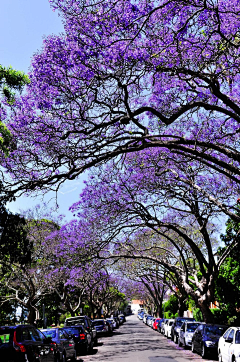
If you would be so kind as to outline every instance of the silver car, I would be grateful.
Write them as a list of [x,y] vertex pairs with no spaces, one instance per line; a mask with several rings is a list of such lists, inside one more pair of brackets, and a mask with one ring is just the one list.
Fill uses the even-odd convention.
[[191,347],[192,343],[192,337],[194,332],[199,325],[203,323],[199,322],[189,322],[185,321],[187,322],[183,322],[179,332],[178,345],[181,346],[183,345],[184,349],[185,348]]

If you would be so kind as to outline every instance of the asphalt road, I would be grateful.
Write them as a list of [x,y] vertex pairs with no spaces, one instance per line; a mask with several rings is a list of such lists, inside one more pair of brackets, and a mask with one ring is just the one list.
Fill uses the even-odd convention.
[[[144,324],[141,320],[140,322],[135,314],[127,317],[127,322],[114,332],[113,337],[106,337],[99,339],[99,345],[94,348],[92,355],[85,356],[81,357],[83,362],[193,362],[206,361],[211,362],[217,360],[209,359],[203,359],[197,354],[177,346],[176,344]],[[79,356],[78,359],[80,361]]]

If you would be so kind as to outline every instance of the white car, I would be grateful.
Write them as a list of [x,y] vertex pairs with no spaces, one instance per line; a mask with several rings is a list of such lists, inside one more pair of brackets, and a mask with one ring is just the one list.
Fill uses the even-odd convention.
[[240,362],[240,327],[231,327],[226,330],[226,332],[220,338],[218,344],[218,354],[219,362],[230,362],[234,361],[236,362]]
[[166,323],[164,327],[165,327],[164,330],[164,335],[168,338],[172,337],[171,336],[171,331],[172,325],[174,321],[174,319],[169,319]]

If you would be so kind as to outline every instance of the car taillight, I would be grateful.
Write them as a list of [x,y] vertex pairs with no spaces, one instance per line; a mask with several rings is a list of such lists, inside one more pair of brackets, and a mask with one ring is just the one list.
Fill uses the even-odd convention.
[[85,334],[81,334],[79,335],[80,339],[81,340],[85,339]]
[[[52,342],[50,343],[51,347],[51,351],[54,351],[57,345],[56,342]],[[53,346],[53,347],[52,348],[52,346]]]
[[14,331],[13,342],[13,346],[16,351],[22,352],[26,352],[26,349],[21,343],[17,342],[16,337],[16,331]]
[[107,327],[104,327],[103,330],[106,331],[107,331]]

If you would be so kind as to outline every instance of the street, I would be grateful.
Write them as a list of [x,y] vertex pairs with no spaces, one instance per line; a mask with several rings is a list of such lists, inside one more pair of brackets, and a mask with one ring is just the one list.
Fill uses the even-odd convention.
[[185,362],[189,361],[193,362],[206,361],[210,362],[215,360],[211,359],[202,359],[200,355],[194,354],[189,350],[185,350],[179,347],[173,342],[147,326],[143,322],[138,319],[136,315],[127,316],[127,322],[117,330],[115,330],[113,336],[99,339],[99,345],[94,348],[92,355],[81,357],[84,362],[107,362],[105,361],[114,362]]

